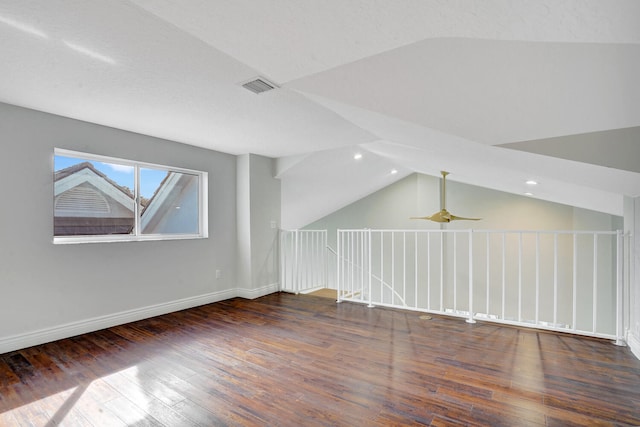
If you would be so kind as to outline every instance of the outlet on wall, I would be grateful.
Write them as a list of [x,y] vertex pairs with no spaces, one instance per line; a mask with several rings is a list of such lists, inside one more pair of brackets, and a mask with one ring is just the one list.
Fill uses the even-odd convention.
[[220,279],[222,275],[221,271],[222,270],[218,269],[215,271],[215,275],[216,279]]

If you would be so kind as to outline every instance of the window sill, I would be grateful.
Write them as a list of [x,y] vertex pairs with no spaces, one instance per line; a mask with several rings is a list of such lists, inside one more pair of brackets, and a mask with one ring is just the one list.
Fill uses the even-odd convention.
[[102,236],[75,236],[53,237],[53,245],[77,244],[92,243],[103,243],[126,242],[158,241],[175,240],[186,240],[207,239],[208,235],[177,234],[175,235],[154,235],[136,236],[124,235]]

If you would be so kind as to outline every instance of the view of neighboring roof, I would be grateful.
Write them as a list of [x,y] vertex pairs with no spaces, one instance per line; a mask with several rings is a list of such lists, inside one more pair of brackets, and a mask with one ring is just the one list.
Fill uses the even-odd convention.
[[[119,184],[102,172],[88,160],[56,171],[54,179],[54,215],[55,235],[114,234],[128,234],[134,229],[135,195],[129,187]],[[140,197],[140,228],[142,233],[177,232],[189,233],[197,232],[198,226],[197,206],[198,180],[196,175],[168,171],[157,186],[151,198]]]
[[120,185],[108,178],[108,176],[101,172],[94,166],[89,162],[84,162],[59,170],[54,173],[54,182],[57,182],[77,173],[84,169],[88,169],[100,177],[113,186],[132,199],[134,198],[134,194],[128,187]]

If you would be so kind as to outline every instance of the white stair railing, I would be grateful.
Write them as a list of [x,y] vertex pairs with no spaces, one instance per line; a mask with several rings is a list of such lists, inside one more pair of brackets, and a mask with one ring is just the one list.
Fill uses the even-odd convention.
[[325,287],[330,287],[332,277],[335,284],[335,278],[329,273],[329,254],[327,250],[327,230],[280,230],[280,290],[295,293],[302,293]]
[[473,230],[337,230],[336,270],[338,300],[366,303],[370,306],[381,305],[463,317],[469,322],[483,320],[613,339],[623,345],[624,280],[623,265],[624,238],[621,232],[585,231]]

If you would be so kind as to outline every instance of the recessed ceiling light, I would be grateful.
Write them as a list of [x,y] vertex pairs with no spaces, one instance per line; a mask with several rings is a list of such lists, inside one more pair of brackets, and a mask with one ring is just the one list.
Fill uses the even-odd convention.
[[354,159],[357,160],[358,160],[362,158],[362,154],[361,153],[357,153],[354,155]]
[[396,174],[398,173],[397,169],[392,169],[390,173],[392,174]]
[[528,185],[537,185],[538,183],[537,181],[533,180],[527,180],[526,183]]

